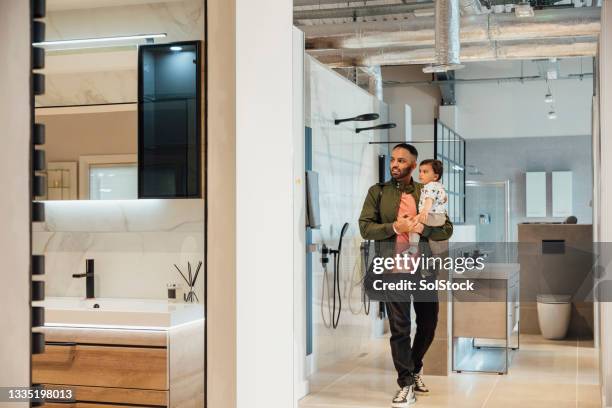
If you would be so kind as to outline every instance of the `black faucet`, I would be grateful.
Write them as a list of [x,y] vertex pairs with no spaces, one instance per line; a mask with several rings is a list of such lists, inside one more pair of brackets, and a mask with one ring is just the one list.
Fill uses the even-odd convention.
[[86,298],[90,299],[95,297],[94,274],[94,259],[86,259],[86,272],[83,274],[73,274],[72,277],[75,278],[81,278],[86,277]]

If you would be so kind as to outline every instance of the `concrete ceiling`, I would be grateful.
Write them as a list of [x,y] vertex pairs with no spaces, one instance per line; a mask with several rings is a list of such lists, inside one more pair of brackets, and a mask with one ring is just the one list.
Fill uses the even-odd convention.
[[47,10],[50,11],[84,9],[89,9],[105,7],[112,7],[147,4],[160,3],[166,3],[183,1],[185,0],[47,0]]

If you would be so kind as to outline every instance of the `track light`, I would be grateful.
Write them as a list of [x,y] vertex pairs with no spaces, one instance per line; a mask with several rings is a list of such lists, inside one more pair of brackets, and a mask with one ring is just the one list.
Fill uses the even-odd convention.
[[363,128],[357,128],[354,132],[359,133],[363,131],[372,130],[382,130],[391,129],[396,127],[396,123],[385,123],[387,124],[382,124],[375,126]]
[[556,119],[557,118],[557,114],[556,113],[553,108],[553,110],[551,110],[548,114],[548,118],[552,120]]
[[554,103],[554,98],[552,94],[553,93],[548,92],[545,96],[544,102],[545,101],[547,103]]
[[369,114],[364,114],[349,118],[341,119],[337,119],[333,122],[337,125],[344,122],[355,121],[370,121],[375,120],[379,118],[379,114],[375,113],[367,113]]

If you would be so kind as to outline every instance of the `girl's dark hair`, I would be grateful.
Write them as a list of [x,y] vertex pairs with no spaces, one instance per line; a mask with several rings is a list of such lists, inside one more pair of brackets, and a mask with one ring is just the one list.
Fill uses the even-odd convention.
[[426,165],[430,165],[434,173],[434,174],[438,175],[438,182],[442,180],[443,170],[443,165],[441,161],[439,160],[431,159],[422,160],[419,166]]

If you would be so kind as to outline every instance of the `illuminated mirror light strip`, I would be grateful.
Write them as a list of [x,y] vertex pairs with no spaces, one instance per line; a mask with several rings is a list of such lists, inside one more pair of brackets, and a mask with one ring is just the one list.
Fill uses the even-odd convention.
[[123,36],[92,38],[80,39],[62,40],[46,41],[37,43],[33,43],[34,46],[50,46],[61,45],[84,44],[89,44],[109,42],[115,42],[135,40],[144,39],[148,39],[163,38],[167,37],[167,33],[158,33],[154,34],[147,34]]

